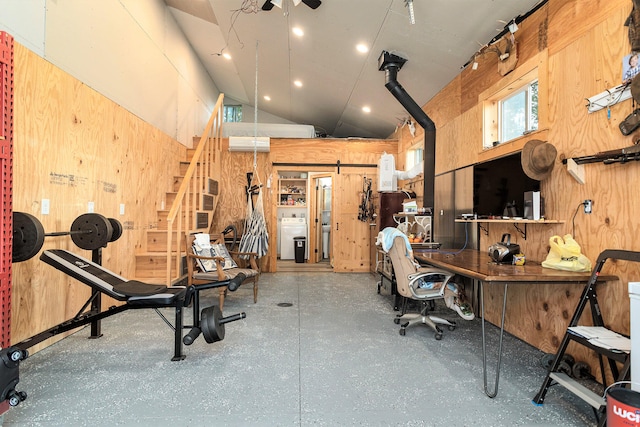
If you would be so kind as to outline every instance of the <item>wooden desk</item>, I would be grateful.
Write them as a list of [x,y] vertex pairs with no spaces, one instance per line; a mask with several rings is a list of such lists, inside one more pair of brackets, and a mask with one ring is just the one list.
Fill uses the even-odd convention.
[[[414,250],[414,256],[419,262],[440,268],[456,274],[478,280],[479,284],[482,328],[484,393],[491,398],[497,396],[501,360],[508,284],[543,283],[547,284],[560,283],[579,283],[586,284],[591,276],[591,272],[585,273],[568,272],[544,268],[539,263],[528,262],[523,266],[494,263],[487,253],[475,250],[449,251],[430,252]],[[503,284],[504,292],[497,363],[494,390],[489,392],[487,382],[486,355],[484,297],[483,287],[485,283],[490,284]],[[617,276],[599,276],[597,281],[609,281],[618,280]]]

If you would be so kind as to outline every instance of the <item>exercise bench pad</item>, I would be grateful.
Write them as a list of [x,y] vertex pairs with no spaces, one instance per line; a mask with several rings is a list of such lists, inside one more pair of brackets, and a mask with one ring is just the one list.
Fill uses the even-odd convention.
[[175,306],[176,302],[185,300],[186,287],[167,287],[163,285],[153,285],[126,279],[89,260],[63,249],[52,249],[44,251],[40,257],[42,261],[98,291],[103,293],[119,301],[124,301],[130,304],[169,306]]

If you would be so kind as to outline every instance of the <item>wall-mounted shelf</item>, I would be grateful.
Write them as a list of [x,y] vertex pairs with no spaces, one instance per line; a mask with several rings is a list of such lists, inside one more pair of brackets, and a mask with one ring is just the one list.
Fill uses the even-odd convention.
[[[550,220],[546,219],[542,220],[534,220],[519,218],[509,218],[505,219],[456,219],[455,222],[464,223],[477,223],[480,228],[488,235],[488,228],[483,227],[481,224],[484,223],[502,223],[513,224],[516,229],[522,236],[526,241],[527,229],[527,224],[561,224],[566,222],[563,220]],[[524,226],[524,230],[517,226],[522,223]]]
[[[293,176],[282,175],[279,180],[279,207],[306,207],[307,203],[306,197],[307,185],[307,177]],[[283,174],[287,174],[287,172],[282,172]]]

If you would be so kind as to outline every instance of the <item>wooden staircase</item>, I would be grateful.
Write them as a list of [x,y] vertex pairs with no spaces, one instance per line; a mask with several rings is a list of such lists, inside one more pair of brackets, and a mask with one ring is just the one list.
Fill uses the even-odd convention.
[[173,178],[173,187],[166,194],[165,209],[157,211],[158,229],[146,230],[144,249],[136,255],[135,279],[145,282],[170,285],[182,282],[186,276],[185,253],[184,255],[186,237],[192,232],[209,232],[217,204],[218,184],[221,174],[221,164],[220,160],[223,96],[221,93],[212,114],[203,132],[203,136],[196,139],[195,148],[187,150],[187,158],[180,162],[180,175]]
[[[146,230],[145,251],[136,254],[136,266],[135,275],[136,279],[144,282],[155,283],[162,282],[165,277],[167,269],[167,252],[170,251],[172,260],[178,253],[184,259],[184,246],[187,233],[196,231],[207,232],[213,219],[217,191],[217,182],[209,177],[201,191],[193,194],[198,207],[195,211],[183,205],[180,213],[183,223],[191,222],[195,225],[186,232],[179,233],[176,229],[171,231],[171,248],[169,249],[168,221],[169,209],[173,204],[187,168],[195,151],[191,149],[187,152],[188,160],[180,162],[180,176],[175,177],[173,187],[170,192],[166,192],[166,203],[167,209],[157,211],[158,229]],[[186,273],[185,263],[178,265],[171,265],[171,277],[175,278],[172,283],[180,282]]]

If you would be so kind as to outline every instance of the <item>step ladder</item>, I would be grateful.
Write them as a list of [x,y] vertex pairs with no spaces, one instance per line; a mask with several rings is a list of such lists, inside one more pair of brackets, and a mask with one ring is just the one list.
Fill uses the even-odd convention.
[[[625,351],[614,348],[606,348],[593,339],[589,339],[589,329],[604,326],[601,310],[597,300],[596,285],[601,270],[605,262],[609,259],[623,260],[635,262],[640,262],[640,252],[617,250],[605,250],[599,256],[589,280],[584,289],[575,312],[548,372],[539,391],[533,399],[533,403],[539,405],[543,404],[547,392],[552,385],[559,385],[589,404],[593,409],[598,422],[598,426],[604,426],[606,422],[606,402],[603,396],[594,392],[558,369],[561,363],[570,342],[574,342],[589,348],[598,355],[603,385],[606,389],[605,358],[614,382],[629,380],[630,374],[630,351]],[[589,303],[592,316],[593,327],[583,327],[585,334],[576,333],[577,325],[588,302]],[[625,347],[630,347],[630,343],[625,341]],[[622,363],[622,368],[618,369],[618,363]],[[622,337],[622,340],[630,340],[626,337]]]

